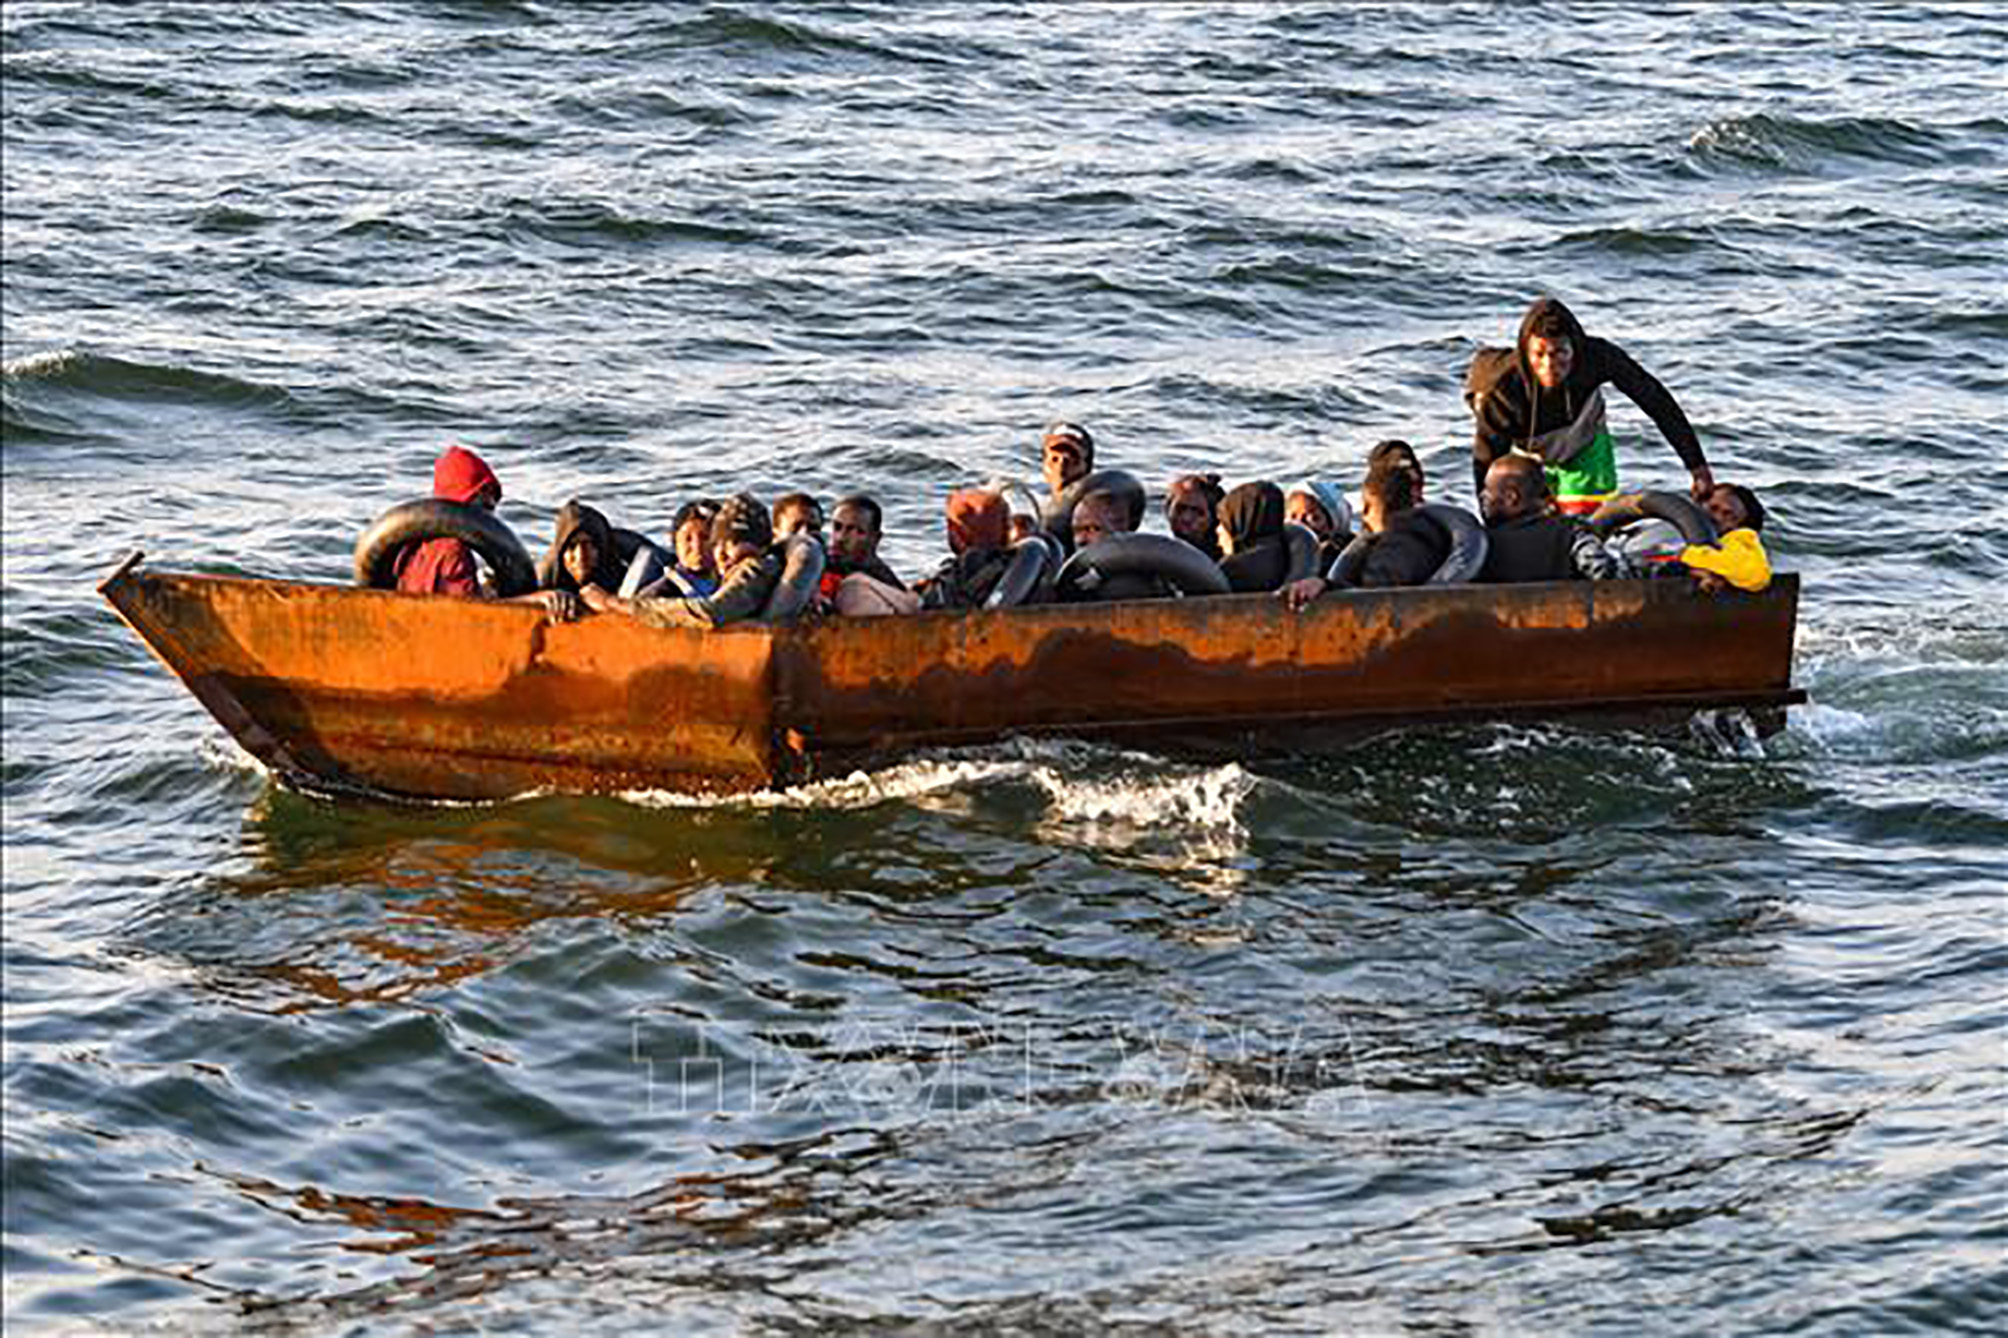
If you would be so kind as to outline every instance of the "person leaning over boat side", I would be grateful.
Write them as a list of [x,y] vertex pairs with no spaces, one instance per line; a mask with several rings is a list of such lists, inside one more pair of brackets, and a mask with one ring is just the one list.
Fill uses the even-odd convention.
[[[435,594],[484,599],[489,597],[481,582],[473,548],[460,539],[443,536],[408,544],[393,561],[396,589],[404,593]],[[433,498],[494,511],[503,497],[499,478],[480,456],[458,445],[451,445],[435,460]],[[561,622],[576,618],[582,610],[576,598],[564,591],[536,591],[499,602],[539,604]]]
[[1009,524],[1009,504],[1000,493],[982,489],[963,489],[952,492],[947,501],[945,519],[948,544],[952,555],[918,588],[924,610],[976,608],[982,606],[1009,565],[1011,555],[1005,546]]
[[1217,540],[1224,555],[1219,564],[1234,593],[1274,591],[1284,584],[1289,572],[1289,554],[1284,534],[1285,501],[1282,489],[1270,481],[1243,483],[1227,493],[1219,509]]
[[1176,478],[1167,489],[1164,505],[1164,513],[1169,533],[1198,549],[1217,563],[1221,557],[1217,532],[1219,506],[1226,496],[1217,473],[1192,473]]
[[1342,492],[1336,485],[1306,478],[1285,493],[1285,520],[1310,528],[1319,538],[1318,572],[1327,571],[1353,537],[1353,513]]
[[712,629],[759,616],[780,580],[786,563],[774,538],[768,510],[748,494],[739,494],[727,499],[712,522],[712,549],[721,578],[717,592],[707,597],[659,596],[624,599],[588,586],[584,599],[597,612],[620,612],[655,626]]
[[1510,455],[1494,461],[1489,468],[1480,501],[1488,539],[1486,560],[1476,580],[1484,584],[1577,579],[1609,579],[1636,574],[1585,525],[1553,508],[1541,463],[1527,456]]
[[545,588],[580,595],[587,586],[597,586],[610,593],[618,590],[626,573],[617,558],[611,525],[597,509],[573,499],[562,506],[555,519],[553,544],[545,564]]
[[878,547],[882,537],[883,511],[877,500],[861,493],[840,500],[834,508],[827,563],[819,589],[819,598],[838,614],[846,616],[870,616],[918,611],[919,599],[878,555]]
[[1688,545],[1679,553],[1679,561],[1695,573],[1700,588],[1715,594],[1730,586],[1749,592],[1760,592],[1769,586],[1772,574],[1767,553],[1759,536],[1767,518],[1765,509],[1752,490],[1741,485],[1717,484],[1711,488],[1703,503],[1715,523],[1720,537],[1717,545]]
[[774,502],[771,513],[771,526],[775,540],[784,539],[798,533],[805,533],[821,542],[823,538],[824,514],[820,503],[810,493],[794,492],[783,495]]
[[1473,456],[1475,485],[1481,491],[1491,462],[1514,451],[1543,460],[1557,505],[1565,512],[1586,515],[1618,492],[1615,445],[1607,423],[1601,386],[1612,384],[1649,416],[1688,469],[1697,502],[1713,488],[1713,478],[1695,432],[1669,390],[1613,342],[1587,335],[1570,309],[1556,298],[1543,296],[1532,303],[1522,319],[1514,349],[1481,348],[1467,372],[1466,398],[1475,420]]
[[1043,436],[1041,446],[1043,477],[1053,498],[1057,498],[1066,487],[1091,473],[1094,467],[1094,443],[1091,434],[1081,425],[1066,420],[1050,424]]
[[1382,588],[1425,584],[1442,565],[1451,550],[1451,537],[1440,523],[1418,510],[1414,474],[1396,460],[1383,460],[1370,469],[1363,491],[1361,512],[1366,542],[1350,548],[1337,582],[1325,576],[1311,576],[1285,586],[1280,594],[1291,610],[1299,610],[1338,583],[1354,588]]

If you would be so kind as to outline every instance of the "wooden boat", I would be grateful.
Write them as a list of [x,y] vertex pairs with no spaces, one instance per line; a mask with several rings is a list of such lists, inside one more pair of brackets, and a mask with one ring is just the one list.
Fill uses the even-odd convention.
[[702,631],[655,629],[616,614],[554,624],[538,608],[320,584],[145,571],[135,553],[100,586],[104,596],[239,743],[285,782],[310,790],[481,800],[529,792],[732,791],[788,784],[932,745],[978,743],[1024,732],[1114,738],[1151,747],[1207,744],[1293,750],[1364,727],[1462,716],[1689,713],[1704,707],[1745,707],[1774,727],[1803,695],[1790,684],[1799,582],[1783,573],[1763,595],[1701,595],[1679,580],[1445,586],[1329,594],[1296,615],[1265,594],[1040,607]]

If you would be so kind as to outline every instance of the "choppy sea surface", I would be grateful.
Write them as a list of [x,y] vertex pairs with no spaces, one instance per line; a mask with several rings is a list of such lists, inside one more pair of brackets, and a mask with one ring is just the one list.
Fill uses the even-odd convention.
[[[2008,18],[1997,5],[1787,6],[55,4],[0,7],[4,277],[4,1321],[11,1332],[744,1332],[1983,1333],[2008,1314],[2008,672]],[[1463,366],[1551,291],[1675,390],[1720,474],[1763,491],[1775,560],[1804,577],[1797,678],[1812,700],[1766,743],[1516,724],[1398,729],[1327,760],[1213,765],[1075,744],[1009,742],[737,802],[552,798],[434,809],[327,803],[276,789],[97,599],[93,586],[133,547],[161,566],[343,582],[355,534],[386,506],[425,492],[434,453],[462,440],[501,471],[507,519],[535,546],[571,495],[651,531],[694,494],[871,489],[886,503],[895,566],[932,565],[944,491],[992,475],[1031,478],[1044,421],[1088,422],[1108,462],[1160,483],[1184,469],[1356,484],[1373,440],[1413,439],[1443,496],[1469,488]],[[1615,403],[1627,481],[1678,486],[1679,463],[1639,413]]]

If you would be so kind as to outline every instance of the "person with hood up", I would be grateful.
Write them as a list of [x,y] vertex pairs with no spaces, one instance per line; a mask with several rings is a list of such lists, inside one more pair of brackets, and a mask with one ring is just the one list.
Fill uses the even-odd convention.
[[618,561],[611,525],[600,511],[575,499],[569,501],[557,512],[553,544],[539,568],[543,588],[581,594],[587,586],[597,586],[610,593],[620,590],[626,568]]
[[714,562],[720,574],[720,585],[711,596],[654,596],[626,599],[607,594],[596,586],[587,586],[583,598],[597,612],[621,612],[654,626],[711,630],[758,617],[782,579],[786,561],[774,538],[769,510],[754,498],[742,492],[726,500],[713,519],[711,533]]
[[1467,376],[1466,399],[1476,421],[1473,455],[1475,485],[1482,492],[1491,462],[1515,451],[1543,461],[1551,491],[1563,512],[1586,515],[1618,492],[1617,462],[1601,388],[1612,384],[1649,416],[1688,469],[1697,501],[1713,487],[1713,477],[1691,424],[1669,391],[1614,342],[1587,335],[1573,313],[1558,299],[1545,296],[1532,303],[1523,317],[1514,349],[1483,348],[1475,355]]
[[1285,521],[1303,525],[1317,535],[1319,540],[1318,572],[1325,572],[1352,539],[1353,511],[1337,485],[1305,478],[1286,493]]
[[1284,534],[1285,502],[1283,491],[1273,482],[1261,481],[1241,484],[1227,494],[1220,506],[1217,530],[1218,544],[1224,555],[1219,564],[1234,593],[1274,591],[1283,585],[1289,573],[1290,558]]
[[[408,543],[393,561],[396,589],[401,592],[487,599],[473,549],[461,539],[444,536]],[[494,511],[503,496],[498,476],[479,455],[458,445],[450,445],[435,461],[433,473],[433,498]],[[505,602],[542,604],[558,620],[574,619],[581,611],[577,601],[561,591],[534,591]]]
[[962,489],[952,492],[947,501],[945,523],[951,557],[919,587],[923,610],[978,608],[987,600],[1011,562],[1006,544],[1010,523],[1009,505],[1003,494],[985,489]]

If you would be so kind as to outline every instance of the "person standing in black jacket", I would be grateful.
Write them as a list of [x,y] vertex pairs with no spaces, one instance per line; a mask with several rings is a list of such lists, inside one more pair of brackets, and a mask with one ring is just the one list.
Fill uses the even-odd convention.
[[1568,514],[1588,514],[1618,492],[1615,447],[1606,418],[1601,386],[1612,384],[1651,418],[1691,474],[1693,494],[1700,500],[1713,486],[1713,477],[1692,426],[1670,392],[1614,342],[1587,335],[1573,313],[1557,298],[1541,297],[1527,309],[1514,349],[1481,348],[1467,374],[1466,398],[1475,418],[1474,481],[1481,492],[1492,461],[1516,452],[1542,460],[1557,506]]

